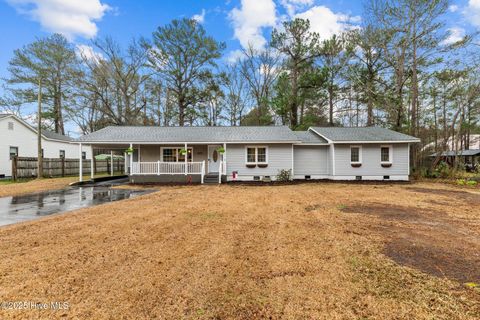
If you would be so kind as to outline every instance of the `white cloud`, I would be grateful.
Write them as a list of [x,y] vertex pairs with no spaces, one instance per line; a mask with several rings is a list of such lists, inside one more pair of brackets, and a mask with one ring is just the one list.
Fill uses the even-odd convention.
[[204,10],[203,8],[200,14],[196,14],[192,16],[192,19],[197,21],[198,23],[203,24],[205,20],[206,12],[205,8]]
[[460,41],[465,37],[465,30],[462,28],[457,27],[453,27],[448,29],[448,34],[447,38],[442,41],[441,44],[444,45],[450,45]]
[[297,11],[306,7],[310,7],[314,4],[314,0],[281,0],[282,5],[286,10],[289,16],[294,16]]
[[273,0],[241,0],[241,8],[235,8],[230,12],[229,17],[231,19],[234,29],[234,37],[239,40],[242,47],[247,48],[250,44],[255,48],[263,48],[267,42],[263,34],[263,28],[275,26],[277,20],[276,15],[276,6]]
[[231,51],[230,51],[226,58],[226,62],[230,64],[233,64],[237,62],[242,60],[244,57],[245,56],[243,51],[239,49]]
[[464,10],[463,12],[464,14],[470,22],[472,24],[477,27],[480,27],[480,0],[469,0],[468,4]]
[[344,31],[355,27],[354,24],[359,23],[361,18],[357,16],[350,16],[345,14],[339,13],[335,13],[327,7],[323,6],[315,6],[302,13],[297,14],[293,17],[297,18],[308,19],[310,22],[311,30],[318,33],[322,39],[327,39],[331,37],[335,34],[340,34]]
[[103,55],[101,53],[94,51],[93,47],[87,45],[81,44],[77,45],[76,46],[76,53],[78,57],[97,62],[97,63],[101,60],[105,59]]
[[105,13],[110,8],[107,4],[102,4],[100,0],[6,0],[10,5],[16,8],[18,12],[30,16],[33,20],[38,21],[45,30],[52,32],[61,33],[71,40],[77,36],[88,38],[92,38],[96,36],[98,29],[95,22],[101,20]]
[[457,12],[459,8],[457,5],[450,5],[449,7],[449,11],[452,12]]

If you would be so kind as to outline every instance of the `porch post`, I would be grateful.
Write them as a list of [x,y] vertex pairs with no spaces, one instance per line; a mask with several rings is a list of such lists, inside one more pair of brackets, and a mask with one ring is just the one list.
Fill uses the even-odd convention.
[[188,173],[188,152],[187,143],[185,143],[185,148],[186,152],[184,161],[185,163],[185,175],[189,174]]
[[112,149],[110,153],[111,159],[110,158],[111,162],[111,167],[110,165],[111,176],[115,175],[114,174],[114,164],[113,155],[113,151]]
[[226,143],[224,143],[223,146],[224,150],[223,161],[224,168],[225,167],[223,171],[225,175],[227,175],[227,171],[226,173],[227,167],[227,150]]
[[93,146],[91,146],[91,156],[90,165],[91,169],[90,167],[91,173],[91,179],[94,179],[94,157]]
[[83,166],[82,149],[82,143],[79,143],[79,181],[82,182],[83,180]]
[[134,144],[130,143],[130,148],[132,151],[132,152],[129,156],[130,168],[130,175],[134,174],[133,173],[133,153],[134,153],[133,150],[133,145]]

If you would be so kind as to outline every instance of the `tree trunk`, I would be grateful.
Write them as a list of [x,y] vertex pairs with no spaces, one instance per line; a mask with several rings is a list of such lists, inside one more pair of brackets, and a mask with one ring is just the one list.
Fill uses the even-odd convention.
[[373,102],[373,76],[371,72],[369,71],[367,87],[367,126],[369,127],[374,125],[373,112],[374,103]]
[[[414,11],[413,23],[412,44],[412,64],[411,105],[411,122],[410,127],[411,135],[416,137],[418,134],[417,124],[418,108],[418,91],[417,64],[417,42],[416,35],[417,37],[416,28],[416,12]],[[417,144],[413,144],[412,149],[412,168],[415,170],[418,164],[418,148]]]
[[41,116],[42,110],[42,81],[43,80],[39,79],[38,94],[38,107],[37,114],[38,112],[37,119],[38,117],[37,132],[37,179],[42,179],[43,177],[43,166],[42,145],[42,131],[41,127],[42,115]]
[[298,92],[298,71],[295,65],[292,71],[292,95],[290,105],[291,118],[291,122],[290,126],[293,130],[294,129],[298,126],[298,96],[297,98]]
[[436,93],[434,92],[432,96],[433,111],[434,121],[434,138],[435,152],[439,153],[438,152],[438,122],[437,118],[436,99]]
[[333,87],[331,84],[328,88],[329,110],[329,125],[332,126],[334,125],[333,114],[334,107],[333,98]]
[[179,111],[179,126],[183,127],[185,123],[185,100],[183,94],[180,94],[178,99],[179,99],[178,103]]

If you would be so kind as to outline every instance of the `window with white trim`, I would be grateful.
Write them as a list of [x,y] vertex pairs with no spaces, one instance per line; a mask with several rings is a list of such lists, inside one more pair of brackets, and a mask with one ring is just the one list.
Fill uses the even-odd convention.
[[253,147],[247,147],[246,150],[246,163],[249,164],[264,164],[268,163],[268,148],[263,146],[255,147],[251,146]]
[[384,163],[390,163],[390,147],[381,147],[381,162]]
[[[186,155],[182,154],[182,150],[184,150],[184,148],[162,148],[162,162],[184,162],[185,160],[185,156]],[[187,148],[187,154],[188,160],[187,158],[188,163],[193,161],[193,148]]]
[[60,150],[59,153],[59,157],[61,158],[65,158],[65,150]]
[[11,146],[9,149],[10,159],[14,159],[13,158],[18,156],[18,147]]
[[358,164],[362,162],[361,147],[359,146],[351,146],[350,151],[350,158],[351,163],[356,164]]

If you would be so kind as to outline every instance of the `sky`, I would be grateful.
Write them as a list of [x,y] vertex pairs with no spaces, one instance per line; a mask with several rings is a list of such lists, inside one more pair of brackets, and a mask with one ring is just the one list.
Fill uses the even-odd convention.
[[[174,0],[0,0],[0,27],[2,38],[0,49],[0,78],[8,77],[7,67],[15,49],[20,48],[38,38],[44,37],[56,32],[65,35],[79,51],[90,50],[91,41],[97,37],[111,36],[125,46],[134,38],[142,36],[149,37],[157,27],[167,24],[172,20],[185,17],[193,18],[202,23],[208,34],[227,44],[223,59],[226,63],[238,57],[241,48],[251,44],[261,49],[267,41],[271,29],[280,25],[282,21],[297,17],[308,18],[314,31],[318,32],[323,39],[343,30],[361,25],[363,8],[362,1],[330,0]],[[450,30],[449,43],[461,39],[463,35],[480,30],[480,0],[456,0],[451,3],[446,17],[446,28]]]

